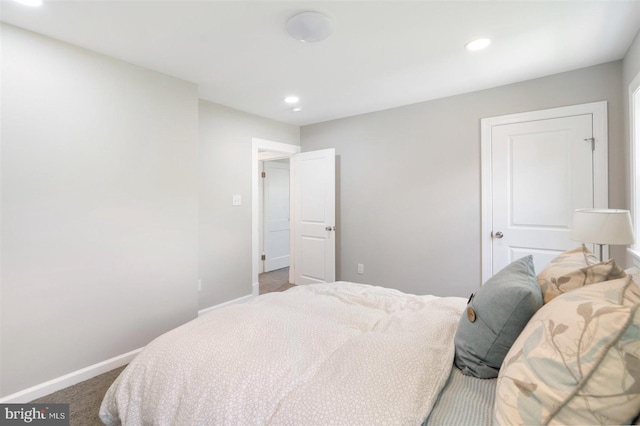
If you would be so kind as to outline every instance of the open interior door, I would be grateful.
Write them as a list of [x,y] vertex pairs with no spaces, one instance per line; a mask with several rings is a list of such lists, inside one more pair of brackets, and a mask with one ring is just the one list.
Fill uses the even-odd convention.
[[293,158],[293,216],[294,220],[292,246],[292,251],[295,255],[293,277],[295,285],[331,282],[335,282],[335,149],[328,149],[295,154]]

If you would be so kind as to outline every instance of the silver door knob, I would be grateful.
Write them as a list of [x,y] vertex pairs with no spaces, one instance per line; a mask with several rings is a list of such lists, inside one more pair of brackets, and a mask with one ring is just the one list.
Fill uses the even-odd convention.
[[504,235],[503,234],[501,231],[499,231],[495,233],[495,238],[499,239],[503,238]]

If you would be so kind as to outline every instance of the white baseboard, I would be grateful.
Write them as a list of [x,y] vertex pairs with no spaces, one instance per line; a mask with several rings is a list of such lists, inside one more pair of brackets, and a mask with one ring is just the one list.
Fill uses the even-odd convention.
[[206,308],[202,310],[198,311],[198,316],[201,316],[205,314],[215,310],[226,306],[235,304],[244,303],[250,300],[254,297],[255,291],[254,287],[254,294],[249,295],[245,296],[235,299],[216,305]]
[[[135,350],[62,376],[9,395],[0,398],[0,403],[26,403],[39,398],[107,372],[127,364],[132,361],[142,348]],[[258,283],[253,284],[253,294],[229,301],[198,311],[198,316],[200,316],[214,310],[229,305],[247,302],[258,294]]]
[[132,361],[135,356],[143,349],[140,348],[79,370],[26,389],[9,395],[0,399],[0,403],[27,403],[33,400],[50,394],[57,391],[89,379],[127,364]]

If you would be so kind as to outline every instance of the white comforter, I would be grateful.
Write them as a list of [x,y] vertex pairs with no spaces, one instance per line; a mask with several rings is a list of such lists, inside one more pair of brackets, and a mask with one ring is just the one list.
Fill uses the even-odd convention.
[[148,345],[123,372],[108,391],[100,409],[100,417],[106,424],[201,425],[235,424],[240,425],[286,424],[293,425],[380,425],[420,424],[432,408],[450,373],[454,352],[453,340],[459,317],[466,303],[465,299],[410,295],[391,289],[344,282],[295,287],[283,293],[267,294],[241,305],[235,305],[214,311],[163,335]]

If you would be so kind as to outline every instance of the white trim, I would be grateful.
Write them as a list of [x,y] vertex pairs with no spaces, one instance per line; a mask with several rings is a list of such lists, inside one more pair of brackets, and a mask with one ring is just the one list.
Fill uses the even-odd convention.
[[[244,303],[254,298],[254,294],[251,294],[216,305],[198,311],[198,317],[199,317],[212,311],[231,305]],[[255,293],[255,284],[253,290]]]
[[492,184],[491,143],[492,127],[502,125],[531,121],[542,120],[566,116],[573,116],[587,114],[593,114],[593,136],[596,140],[596,152],[594,156],[594,208],[608,208],[608,146],[607,101],[601,101],[590,103],[500,116],[481,119],[481,216],[481,256],[482,284],[492,276],[492,241],[490,237],[493,222],[492,211],[492,195],[491,190]]
[[481,280],[481,285],[488,280],[492,273],[492,239],[486,235],[491,232],[493,227],[492,204],[493,195],[492,192],[492,183],[493,179],[492,174],[491,149],[491,135],[493,123],[493,119],[481,119],[481,218],[481,271],[482,275]]
[[[259,216],[260,212],[259,205],[259,161],[261,151],[266,151],[284,154],[289,157],[301,151],[301,147],[297,145],[293,145],[256,138],[252,138],[252,251],[251,255],[252,261],[252,282],[253,296],[258,296],[259,292],[259,283],[258,279],[259,267]],[[290,277],[293,276],[295,265],[292,260],[290,267]],[[291,247],[291,259],[295,250],[292,240]],[[293,182],[293,173],[291,173],[290,178]],[[293,228],[289,234],[293,235]]]
[[640,267],[640,252],[631,248],[627,248],[627,253],[630,255],[633,262],[633,265],[637,267]]
[[[593,114],[593,137],[596,139],[594,157],[594,208],[609,208],[609,195],[608,187],[609,183],[608,162],[608,124],[607,101],[602,101],[596,103],[588,104]],[[605,252],[608,258],[608,252]]]
[[[640,211],[638,211],[637,204],[639,201],[635,191],[639,190],[636,176],[638,164],[637,163],[638,148],[635,144],[640,142],[635,139],[640,136],[640,129],[636,129],[636,118],[640,113],[640,105],[636,106],[634,102],[635,97],[634,95],[640,88],[640,73],[638,73],[629,85],[629,119],[630,167],[630,206],[629,206],[634,227],[634,232],[637,237],[640,233],[637,224],[639,223]],[[631,247],[629,251],[632,255],[634,263],[638,266],[640,262],[640,242],[637,238],[636,241]]]
[[60,390],[92,378],[127,364],[131,362],[142,349],[140,348],[76,371],[9,395],[0,399],[0,403],[26,403]]
[[258,157],[259,161],[271,161],[290,158],[290,154],[284,154],[277,152],[273,152],[261,151],[258,153]]

